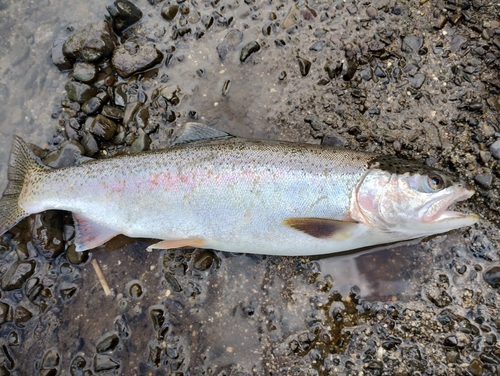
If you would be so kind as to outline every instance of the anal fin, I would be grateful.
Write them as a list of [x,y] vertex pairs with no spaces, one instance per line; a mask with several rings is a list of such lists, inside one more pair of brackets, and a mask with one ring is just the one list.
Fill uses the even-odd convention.
[[200,238],[189,238],[185,239],[164,240],[150,246],[146,249],[149,251],[153,249],[171,249],[184,247],[188,246],[193,247],[199,247],[204,245],[205,241]]
[[296,217],[298,218],[286,218],[283,222],[284,225],[291,228],[302,232],[316,238],[325,239],[346,240],[355,232],[359,225],[357,222],[348,222],[325,218]]
[[121,233],[116,230],[111,229],[95,222],[81,215],[73,214],[75,226],[75,241],[76,251],[79,252],[95,248],[102,245],[112,238]]

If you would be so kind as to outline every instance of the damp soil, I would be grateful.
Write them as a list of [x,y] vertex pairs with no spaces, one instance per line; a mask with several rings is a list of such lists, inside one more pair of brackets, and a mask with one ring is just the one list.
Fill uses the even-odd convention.
[[1,27],[0,132],[1,187],[5,187],[10,136],[17,134],[33,144],[35,152],[51,167],[69,166],[84,157],[106,158],[112,155],[166,147],[178,127],[188,121],[198,121],[238,136],[326,144],[417,159],[459,175],[476,189],[476,195],[458,208],[482,215],[480,224],[443,235],[407,243],[323,257],[270,257],[196,249],[146,252],[150,241],[117,237],[98,250],[76,254],[72,241],[74,230],[71,214],[52,211],[30,217],[0,238],[0,374],[7,375],[362,375],[424,374],[433,375],[496,375],[500,370],[499,316],[500,260],[498,233],[500,134],[500,5],[491,0],[404,1],[390,0],[344,1],[150,1],[103,3],[68,4],[61,2],[0,2]]

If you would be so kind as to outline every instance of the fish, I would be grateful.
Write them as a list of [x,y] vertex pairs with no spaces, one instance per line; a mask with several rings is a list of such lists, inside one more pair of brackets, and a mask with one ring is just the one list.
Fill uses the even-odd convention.
[[415,161],[390,156],[319,145],[278,141],[242,139],[203,124],[187,123],[169,148],[94,160],[55,170],[44,165],[20,137],[14,137],[8,171],[8,184],[0,201],[0,235],[5,233],[27,216],[49,210],[72,211],[75,227],[74,245],[78,252],[97,248],[120,233],[133,238],[147,238],[160,240],[149,249],[196,247],[232,252],[289,256],[330,254],[431,236],[475,224],[480,216],[449,210],[450,205],[470,198],[474,192],[471,187],[451,174]]

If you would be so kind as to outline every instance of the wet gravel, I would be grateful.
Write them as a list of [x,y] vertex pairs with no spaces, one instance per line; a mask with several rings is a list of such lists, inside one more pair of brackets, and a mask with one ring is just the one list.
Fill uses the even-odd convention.
[[[246,1],[139,1],[133,4],[125,0],[96,5],[70,24],[61,21],[68,10],[30,34],[33,24],[16,26],[23,3],[0,5],[0,14],[21,32],[6,35],[0,65],[7,84],[0,82],[3,177],[11,133],[43,146],[34,150],[51,167],[69,166],[87,157],[105,158],[116,154],[165,147],[178,126],[193,119],[240,136],[320,143],[415,158],[458,174],[476,188],[477,194],[459,209],[479,213],[484,219],[472,228],[401,245],[321,258],[238,255],[199,249],[146,253],[147,241],[115,237],[101,251],[76,253],[72,244],[74,229],[70,214],[52,211],[32,216],[0,238],[0,374],[81,375],[101,374],[250,375],[408,375],[495,375],[500,371],[499,318],[500,256],[498,249],[500,130],[500,6],[493,0],[402,1],[375,0],[362,3],[335,1],[262,2]],[[44,8],[30,5],[25,11],[35,23],[44,21]],[[21,86],[8,80],[23,76]],[[17,98],[29,98],[22,103],[9,103]],[[97,277],[101,272],[109,291]]]

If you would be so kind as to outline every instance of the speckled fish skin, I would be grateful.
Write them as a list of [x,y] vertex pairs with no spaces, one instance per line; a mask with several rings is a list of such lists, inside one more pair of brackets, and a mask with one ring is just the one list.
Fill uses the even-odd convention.
[[[478,216],[446,211],[447,216],[457,223],[432,229],[407,233],[371,223],[369,211],[377,198],[381,175],[386,176],[385,183],[393,181],[394,172],[379,169],[385,163],[374,154],[313,145],[281,142],[233,139],[181,145],[167,149],[94,161],[76,166],[54,170],[45,168],[39,161],[29,167],[22,183],[9,176],[10,184],[23,185],[17,197],[21,217],[50,209],[68,210],[74,213],[77,232],[75,242],[78,252],[96,247],[118,234],[136,237],[169,240],[197,239],[192,243],[207,248],[235,252],[281,255],[307,255],[332,253],[424,236],[476,223]],[[20,218],[5,220],[7,206],[12,204],[15,187],[8,187],[0,205],[0,232],[6,232]],[[472,190],[449,177],[452,198],[449,203],[470,197]],[[13,155],[9,175],[14,175],[17,156]],[[380,211],[385,225],[391,215]],[[361,186],[366,179],[371,185]],[[359,205],[357,194],[362,194]]]

